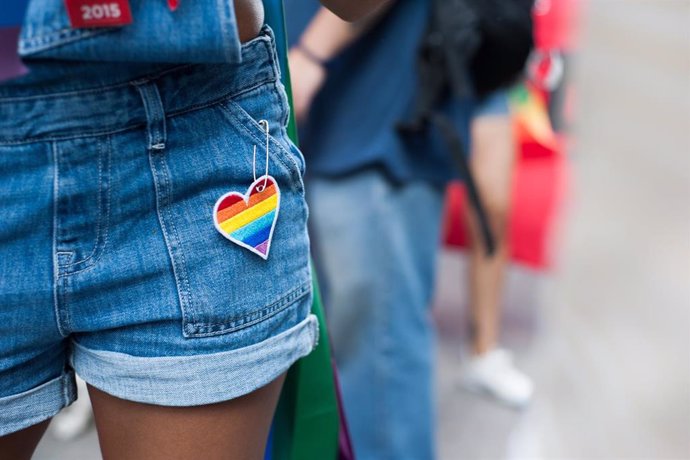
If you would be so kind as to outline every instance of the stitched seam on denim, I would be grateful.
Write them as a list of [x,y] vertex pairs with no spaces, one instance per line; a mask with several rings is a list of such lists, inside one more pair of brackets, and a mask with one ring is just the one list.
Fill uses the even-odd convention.
[[[193,314],[191,291],[186,268],[186,260],[173,221],[169,216],[169,210],[172,192],[170,188],[168,175],[163,152],[158,150],[149,149],[149,161],[153,176],[156,193],[156,210],[170,259],[176,284],[183,319]],[[165,183],[166,190],[162,190],[161,178]],[[156,161],[162,165],[157,168]],[[167,228],[170,224],[170,233]]]
[[239,316],[232,317],[225,321],[213,323],[214,322],[200,322],[194,324],[201,326],[221,326],[226,325],[229,323],[234,323],[239,322],[249,317],[255,316],[258,313],[273,309],[277,306],[281,306],[285,302],[292,303],[310,291],[310,283],[306,282],[301,285],[293,289],[286,294],[283,295],[278,299],[268,305],[257,311]]
[[141,100],[143,106],[146,119],[147,120],[145,126],[147,142],[147,151],[151,151],[150,150],[152,143],[151,124],[152,122],[150,102],[148,98],[148,94],[150,85],[148,80],[138,80],[138,82],[131,82],[137,91]]
[[[271,304],[257,311],[238,317],[233,318],[221,323],[188,322],[186,326],[188,336],[193,337],[206,337],[225,334],[249,327],[266,320],[275,315],[283,311],[308,294],[311,290],[311,283],[307,282],[287,293]],[[208,331],[208,329],[217,329],[217,330]]]
[[115,89],[128,87],[131,82],[124,82],[107,86],[69,91],[36,95],[26,96],[21,96],[0,98],[0,103],[6,103],[29,102],[35,100],[54,99],[68,97],[76,97],[85,96],[93,94],[97,94]]
[[[104,188],[101,176],[102,170],[102,147],[99,142],[99,197],[98,208],[97,231],[96,241],[93,249],[89,256],[81,260],[67,264],[64,268],[86,265],[82,268],[63,273],[64,276],[70,276],[84,271],[93,267],[102,255],[107,245],[109,234],[110,200],[110,184],[109,177],[111,165],[111,154],[112,150],[111,139],[109,135],[106,141],[108,145],[107,147],[106,162],[107,167],[106,176],[108,180]],[[102,208],[105,202],[105,212]],[[92,259],[92,263],[85,264]]]
[[[0,146],[10,146],[23,145],[41,142],[69,140],[116,134],[145,127],[147,123],[136,123],[138,124],[127,125],[123,127],[116,128],[77,134],[70,134],[59,136],[50,136],[27,139],[28,140],[6,141],[0,141]],[[226,94],[205,103],[195,104],[176,111],[171,111],[166,114],[166,118],[171,118],[202,109],[211,107],[222,104],[230,99],[238,97],[248,92],[253,91],[274,80],[268,79],[259,82],[250,87],[243,89],[239,92]]]
[[[144,76],[137,79],[100,87],[53,93],[27,96],[8,97],[4,98],[0,97],[0,103],[13,102],[18,102],[76,96],[80,96],[92,94],[97,94],[115,89],[133,86],[142,85],[151,81],[160,79],[170,73],[194,66],[192,63],[184,65],[176,66],[154,74]],[[242,88],[236,93],[231,93],[229,97],[241,94],[248,90],[254,89],[257,84],[252,84],[252,87]],[[274,74],[270,79],[260,81],[263,83],[276,80],[278,77]]]
[[[228,99],[225,103],[220,104],[220,107],[236,121],[238,126],[261,146],[265,141],[265,137],[259,136],[258,132],[264,132],[260,125],[236,102]],[[274,147],[271,157],[283,165],[291,177],[291,187],[299,193],[303,192],[300,169],[293,158],[291,153],[286,150],[272,135],[269,135],[270,142]],[[247,125],[248,122],[257,129],[253,133]],[[231,104],[240,114],[236,113],[226,105]],[[279,153],[274,152],[277,147]]]
[[165,147],[165,143],[167,142],[167,127],[166,116],[158,87],[155,83],[152,83],[153,90],[147,93],[152,105],[151,108],[154,112],[155,120],[155,124],[151,130],[151,143],[150,148],[159,150]]
[[109,85],[63,92],[26,96],[8,97],[4,98],[0,97],[0,103],[11,102],[19,102],[35,100],[50,99],[63,97],[78,96],[93,94],[97,94],[115,89],[129,87],[135,84],[142,84],[152,80],[158,79],[172,72],[193,66],[193,64],[186,64],[169,68],[154,74],[143,76],[135,80],[129,80],[122,82]]
[[[237,96],[234,96],[220,103],[224,106],[225,111],[232,112],[232,110],[226,106],[231,105],[239,109],[242,115],[242,117],[235,116],[236,120],[244,122],[243,118],[247,118],[247,122],[248,122],[261,133],[260,137],[258,133],[251,133],[253,138],[265,142],[265,133],[264,129],[239,103],[234,100]],[[273,135],[269,135],[271,141],[284,152],[291,156],[286,147],[277,139]],[[268,83],[273,83],[271,90],[273,91],[277,91],[278,87],[275,80]],[[252,91],[259,89],[260,88],[253,88]],[[280,96],[278,95],[278,99],[280,100]],[[281,118],[281,124],[283,121]],[[285,125],[281,125],[282,128]],[[243,123],[243,125],[247,125]]]
[[72,393],[70,390],[70,386],[67,382],[69,378],[69,373],[63,373],[60,382],[62,393],[63,399],[62,401],[64,407],[70,402],[70,397]]
[[92,137],[104,136],[116,134],[142,128],[146,126],[145,122],[136,124],[130,125],[121,128],[76,134],[68,134],[60,136],[33,138],[25,140],[15,141],[0,141],[0,147],[5,146],[9,146],[26,145],[34,143],[46,142],[50,142],[80,139],[84,139]]
[[[287,141],[287,142],[291,142],[287,132],[287,127],[290,120],[290,110],[291,110],[288,98],[281,80],[279,79],[274,82],[274,90],[278,96],[283,109],[284,117],[280,128],[282,134]],[[303,158],[300,158],[298,162],[291,150],[288,148],[290,160],[294,163],[299,173],[296,177],[300,185],[299,189],[304,193],[304,183],[302,171],[306,170],[306,166]]]
[[[289,122],[290,110],[283,84],[280,80],[273,81],[272,88],[271,88],[278,100],[281,108],[282,118],[280,121],[280,131],[283,136],[288,137],[286,128]],[[289,148],[290,147],[283,146],[285,150],[289,151],[289,156],[291,160],[297,164],[293,157],[292,153]],[[301,171],[301,168],[297,165],[297,169]],[[275,140],[279,142],[281,142],[277,139]]]
[[277,48],[275,44],[275,36],[272,34],[273,40],[266,40],[263,42],[265,47],[271,57],[272,66],[278,78],[276,79],[280,80],[282,76],[280,66],[280,59],[277,52]]
[[[50,98],[50,99],[68,96],[75,96],[92,94],[130,86],[136,83],[140,84],[150,81],[159,79],[171,73],[188,68],[193,67],[199,64],[181,64],[150,74],[141,76],[135,80],[130,80],[99,87],[45,94],[27,96],[5,97],[0,97],[0,103],[11,102],[19,102]],[[280,71],[275,72],[277,63],[275,61],[272,65],[275,73],[268,81],[272,80],[279,79],[280,75]],[[268,37],[258,37],[261,41],[256,43],[262,43],[267,45],[268,41]],[[243,92],[244,88],[239,91]]]
[[170,118],[182,115],[194,111],[215,106],[226,102],[231,99],[244,95],[249,92],[256,90],[269,83],[275,81],[274,77],[265,79],[255,83],[248,87],[244,88],[237,92],[231,93],[227,93],[224,95],[207,102],[192,105],[175,111],[170,111],[167,116]]
[[84,31],[79,29],[65,28],[48,34],[20,39],[19,50],[20,55],[27,56],[41,52],[51,48],[59,47],[83,39],[89,38],[107,33],[115,31],[105,29]]
[[168,201],[165,211],[166,217],[170,222],[170,226],[175,244],[178,249],[180,260],[179,264],[181,268],[175,272],[179,273],[179,279],[183,285],[184,292],[180,293],[186,297],[186,304],[187,308],[182,307],[183,315],[188,312],[194,315],[194,311],[191,296],[191,288],[187,274],[185,253],[182,247],[182,243],[179,237],[174,219],[171,213],[170,207],[172,200],[172,185],[170,180],[168,168],[163,159],[162,161],[164,172],[168,186],[168,197],[166,201]]
[[62,268],[67,268],[89,261],[93,256],[97,248],[101,233],[102,205],[103,198],[102,195],[102,186],[103,178],[102,180],[103,167],[102,148],[101,143],[97,143],[98,155],[98,201],[97,205],[98,211],[98,216],[96,220],[96,236],[93,249],[87,257],[81,260],[75,262],[71,262]]
[[52,244],[53,260],[53,304],[56,324],[59,334],[63,337],[67,337],[67,334],[63,331],[60,318],[60,297],[58,283],[59,285],[60,277],[59,254],[57,250],[58,228],[58,210],[59,188],[58,183],[59,171],[57,145],[54,141],[51,146],[53,161],[53,240]]
[[[69,307],[69,294],[68,296],[69,282],[68,278],[61,273],[58,280],[60,289],[59,291],[60,311],[60,316],[59,318],[61,326],[61,330],[65,332],[68,336],[70,334],[71,326],[71,314]],[[68,254],[62,253],[58,253],[58,256]]]
[[[73,262],[71,261],[61,267],[62,271],[61,275],[70,275],[83,270],[66,272],[66,269],[89,261],[94,255],[98,247],[99,241],[101,237],[102,213],[102,203],[103,199],[102,194],[102,152],[100,142],[98,145],[98,159],[99,163],[98,170],[98,216],[96,222],[96,236],[93,249],[89,255],[84,259]],[[61,251],[61,254],[73,254],[73,251]]]
[[287,98],[284,86],[280,80],[276,80],[274,83],[274,90],[278,96],[281,106],[283,114],[283,118],[281,122],[281,129],[284,130],[288,125],[290,117],[290,109],[289,102]]

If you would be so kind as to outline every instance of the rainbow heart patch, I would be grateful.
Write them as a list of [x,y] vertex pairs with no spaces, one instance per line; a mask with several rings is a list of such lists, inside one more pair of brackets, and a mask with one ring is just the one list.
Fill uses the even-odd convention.
[[216,229],[226,238],[234,243],[251,251],[266,260],[269,254],[273,233],[277,220],[280,203],[280,192],[277,182],[273,177],[266,175],[254,180],[245,195],[238,192],[229,192],[218,199],[214,207],[213,216]]

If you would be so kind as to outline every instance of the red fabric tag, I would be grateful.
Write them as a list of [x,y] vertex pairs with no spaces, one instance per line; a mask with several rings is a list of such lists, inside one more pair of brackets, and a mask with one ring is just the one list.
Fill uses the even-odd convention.
[[174,12],[178,7],[179,5],[179,1],[181,0],[168,0],[168,5],[170,10]]
[[112,27],[126,25],[132,23],[132,17],[129,0],[64,0],[72,28]]

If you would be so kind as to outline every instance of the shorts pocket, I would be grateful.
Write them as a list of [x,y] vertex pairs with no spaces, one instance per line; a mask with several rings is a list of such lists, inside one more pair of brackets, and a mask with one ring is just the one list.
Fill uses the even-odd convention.
[[[281,136],[284,132],[282,108],[273,103],[269,92],[260,89],[250,97],[257,119],[266,119],[271,127],[269,142],[269,174],[275,178],[280,190],[280,206],[267,260],[228,240],[215,227],[213,217],[214,205],[219,198],[229,192],[245,193],[253,180],[253,146],[257,147],[256,174],[259,178],[265,171],[265,135],[261,127],[238,102],[232,101],[170,118],[166,152],[150,152],[158,206],[159,216],[170,255],[182,312],[183,333],[185,337],[206,337],[228,333],[251,326],[277,314],[311,294],[311,274],[309,264],[309,242],[307,234],[307,206],[305,201],[300,168]],[[285,315],[292,322],[304,319]],[[284,324],[285,329],[295,324]]]
[[257,158],[260,154],[265,154],[266,142],[265,130],[259,121],[264,120],[269,121],[269,150],[275,153],[272,159],[282,165],[292,173],[295,185],[302,191],[304,187],[302,178],[305,171],[305,161],[301,153],[288,137],[286,129],[289,115],[289,107],[284,89],[280,82],[271,82],[225,101],[219,105],[227,117],[229,123],[243,127],[248,139],[257,146]]

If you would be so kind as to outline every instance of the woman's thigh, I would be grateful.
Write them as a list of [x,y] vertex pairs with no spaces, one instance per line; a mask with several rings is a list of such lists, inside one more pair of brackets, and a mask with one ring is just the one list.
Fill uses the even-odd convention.
[[247,460],[263,458],[270,425],[285,375],[249,394],[229,401],[194,407],[167,407],[133,402],[114,397],[93,387],[88,388],[92,400],[101,449],[104,459],[186,459],[199,457],[217,459]]

